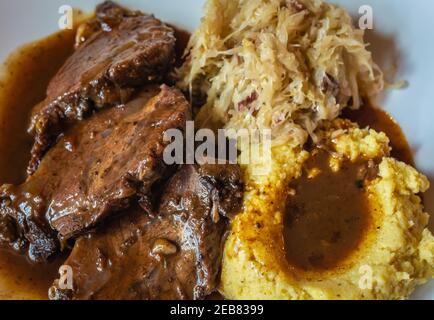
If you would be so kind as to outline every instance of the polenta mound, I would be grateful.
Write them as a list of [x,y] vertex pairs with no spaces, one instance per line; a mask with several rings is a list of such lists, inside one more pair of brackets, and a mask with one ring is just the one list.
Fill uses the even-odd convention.
[[[247,186],[243,213],[236,217],[225,247],[221,291],[228,299],[406,299],[417,286],[433,276],[434,256],[434,239],[426,227],[428,223],[428,214],[424,212],[419,194],[426,191],[429,186],[427,179],[410,166],[389,157],[389,141],[385,134],[358,127],[338,119],[334,124],[320,134],[332,153],[328,166],[338,171],[344,161],[374,161],[378,163],[376,176],[365,184],[371,221],[357,248],[335,266],[324,270],[305,270],[288,262],[285,253],[285,243],[283,238],[285,203],[290,183],[300,177],[311,153],[300,148],[280,147],[273,150],[272,174],[266,177],[254,177],[247,166],[243,169]],[[366,282],[366,276],[372,277]]]

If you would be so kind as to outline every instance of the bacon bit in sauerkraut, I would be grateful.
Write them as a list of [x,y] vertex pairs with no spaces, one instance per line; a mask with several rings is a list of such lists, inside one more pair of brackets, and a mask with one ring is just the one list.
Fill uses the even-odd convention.
[[287,0],[286,3],[286,5],[294,8],[295,10],[300,11],[306,10],[306,7],[300,2],[296,0]]
[[215,127],[220,126],[230,129],[272,129],[274,144],[290,143],[302,145],[322,121],[337,118],[344,107],[359,108],[363,100],[383,90],[383,74],[375,63],[363,40],[364,32],[354,27],[350,16],[344,9],[319,0],[208,0],[205,7],[205,15],[198,30],[192,35],[187,52],[191,57],[179,71],[182,80],[179,85],[190,92],[192,96],[204,96],[208,99],[199,112],[196,119],[201,126]]
[[338,96],[340,91],[339,86],[339,84],[334,78],[327,74],[325,74],[322,82],[321,89],[323,93],[329,96],[335,97],[335,100]]
[[237,108],[238,111],[242,111],[246,109],[245,108],[250,106],[253,102],[257,100],[258,96],[257,92],[255,91],[251,93],[250,96],[249,96],[240,102],[238,103]]

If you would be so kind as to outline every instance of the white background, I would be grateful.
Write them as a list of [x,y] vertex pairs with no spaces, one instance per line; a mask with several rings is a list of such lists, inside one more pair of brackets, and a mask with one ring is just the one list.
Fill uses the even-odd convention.
[[[396,62],[398,66],[398,72],[395,79],[405,79],[411,84],[407,89],[388,91],[381,99],[380,104],[394,116],[404,130],[415,153],[418,169],[430,177],[431,181],[434,182],[434,27],[434,1],[428,0],[339,0],[333,1],[347,7],[354,17],[358,17],[358,8],[362,5],[372,5],[374,12],[374,29],[367,37],[376,60],[386,68]],[[65,4],[91,11],[99,0],[0,0],[0,61],[4,60],[11,51],[21,44],[43,37],[58,30],[59,7]],[[188,30],[193,30],[199,23],[204,0],[126,0],[121,2],[128,6],[152,13],[166,21]],[[414,298],[434,299],[434,280],[415,292]],[[434,214],[434,183],[426,199],[427,211]]]

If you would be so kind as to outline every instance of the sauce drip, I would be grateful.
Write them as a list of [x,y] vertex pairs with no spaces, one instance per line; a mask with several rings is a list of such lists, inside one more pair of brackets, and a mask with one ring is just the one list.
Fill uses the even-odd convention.
[[357,123],[362,128],[369,127],[377,131],[384,132],[390,140],[391,148],[392,146],[391,156],[412,166],[415,166],[415,163],[413,153],[405,136],[402,130],[395,120],[386,112],[369,104],[368,104],[357,110],[346,109],[343,113],[343,117]]
[[[75,32],[65,31],[50,36],[42,40],[21,47],[9,57],[2,67],[2,75],[0,81],[0,184],[7,183],[18,184],[24,182],[26,168],[30,155],[30,150],[32,143],[32,138],[26,133],[32,108],[45,98],[46,89],[49,82],[67,58],[73,51]],[[57,271],[61,264],[61,258],[49,264],[32,264],[25,258],[7,250],[0,250],[0,299],[47,299],[47,291],[53,280],[58,277]]]
[[315,149],[312,156],[305,164],[305,171],[301,178],[291,183],[290,188],[295,191],[295,195],[288,195],[284,220],[284,242],[287,262],[291,265],[306,271],[326,270],[335,268],[356,251],[368,230],[371,220],[367,197],[363,187],[365,181],[376,175],[374,164],[365,162],[357,163],[344,162],[339,170],[335,172],[329,167],[329,156],[326,151]]
[[60,258],[55,261],[48,264],[33,264],[28,261],[26,257],[11,252],[7,250],[0,249],[0,299],[32,299],[45,300],[48,296],[48,289],[52,284],[54,279],[59,278],[58,270],[65,258]]
[[175,67],[179,67],[183,64],[185,59],[183,57],[185,51],[188,45],[191,35],[190,33],[184,30],[175,27],[175,26],[171,25],[171,27],[175,30],[176,44],[175,50],[176,54],[176,58]]
[[74,33],[66,31],[48,37],[40,41],[26,45],[19,49],[9,57],[2,67],[0,83],[0,182],[19,184],[25,179],[25,168],[28,163],[32,139],[27,132],[30,114],[33,107],[45,98],[47,86],[49,82],[73,50]]

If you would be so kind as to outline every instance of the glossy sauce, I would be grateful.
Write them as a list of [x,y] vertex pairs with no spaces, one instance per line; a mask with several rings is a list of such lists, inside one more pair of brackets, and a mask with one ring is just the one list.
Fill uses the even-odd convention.
[[184,61],[183,56],[186,49],[191,36],[192,35],[188,32],[184,30],[178,28],[172,25],[170,25],[175,31],[176,42],[176,46],[175,51],[176,49],[176,55],[177,59],[175,63],[176,67],[180,67],[183,63]]
[[48,83],[73,50],[74,32],[62,32],[51,36],[43,40],[24,46],[11,55],[2,67],[2,75],[0,83],[0,182],[19,183],[25,179],[25,168],[29,159],[29,152],[32,142],[31,137],[27,134],[27,130],[31,109],[44,99]]
[[[18,184],[23,182],[25,178],[25,171],[29,158],[32,141],[26,130],[28,125],[31,109],[45,98],[45,94],[48,83],[73,50],[75,32],[65,31],[36,42],[21,47],[9,57],[2,67],[2,74],[0,82],[0,184],[9,183]],[[57,271],[61,263],[61,259],[47,265],[37,265],[29,263],[26,258],[5,250],[0,250],[0,299],[46,299],[48,287],[57,276]]]
[[390,140],[391,148],[392,146],[391,156],[410,165],[414,166],[415,165],[413,152],[410,147],[408,142],[402,130],[395,120],[386,112],[370,104],[361,107],[359,110],[344,110],[343,117],[359,124],[361,128],[369,127],[377,131],[384,132]]
[[339,170],[335,173],[329,166],[329,153],[323,150],[315,149],[309,160],[305,163],[302,177],[292,182],[290,188],[294,191],[288,197],[284,219],[284,241],[286,258],[290,265],[305,271],[317,271],[333,269],[339,265],[358,249],[371,223],[371,216],[364,185],[367,180],[375,176],[375,165],[371,163],[372,169],[368,170],[369,164],[365,162],[358,163],[344,162]]
[[[284,217],[284,234],[286,258],[289,264],[304,271],[321,271],[330,270],[343,265],[357,251],[369,228],[372,219],[363,187],[365,181],[359,177],[361,173],[373,173],[372,163],[345,163],[339,172],[333,172],[328,165],[328,155],[323,151],[316,150],[316,155],[306,162],[304,175],[289,186],[295,191],[295,195],[289,196]],[[377,131],[384,132],[389,138],[392,149],[391,156],[406,163],[414,166],[413,154],[402,130],[396,122],[388,113],[371,105],[367,105],[358,110],[344,110],[343,117],[355,122],[362,128],[369,127]],[[313,169],[321,172],[314,177],[308,176]],[[369,175],[363,179],[374,178]]]

